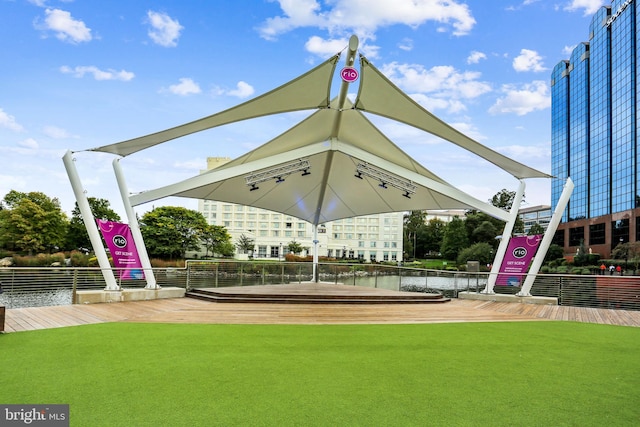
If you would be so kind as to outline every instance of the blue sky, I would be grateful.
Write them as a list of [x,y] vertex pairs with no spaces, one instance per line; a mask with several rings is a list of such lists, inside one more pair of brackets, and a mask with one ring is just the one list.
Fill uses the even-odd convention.
[[[550,72],[560,60],[568,59],[575,44],[588,40],[588,28],[592,14],[609,0],[239,0],[235,1],[121,0],[0,0],[0,198],[12,189],[23,192],[38,191],[59,199],[64,210],[70,212],[75,201],[61,158],[67,150],[75,151],[76,165],[88,196],[108,199],[115,210],[125,217],[111,164],[115,156],[84,150],[152,133],[221,111],[268,91],[300,75],[346,47],[351,34],[359,36],[361,52],[392,81],[432,113],[484,144],[527,165],[550,173]],[[206,166],[206,157],[237,157],[269,140],[305,117],[300,112],[249,121],[195,134],[129,156],[121,162],[131,193],[147,190],[195,175]],[[517,180],[470,154],[422,132],[384,120],[370,117],[396,144],[430,170],[479,199],[486,200],[503,188],[516,190]],[[526,205],[549,204],[550,180],[527,180]],[[176,205],[197,209],[197,201],[174,198],[154,202],[153,206]],[[141,213],[153,207],[142,205],[136,209]]]

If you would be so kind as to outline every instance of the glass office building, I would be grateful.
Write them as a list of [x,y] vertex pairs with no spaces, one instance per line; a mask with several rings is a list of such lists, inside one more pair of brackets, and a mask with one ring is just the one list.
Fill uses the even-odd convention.
[[567,254],[574,253],[581,244],[604,257],[609,257],[611,250],[620,243],[640,241],[640,159],[638,127],[640,120],[638,113],[640,94],[637,83],[638,75],[638,55],[640,43],[640,11],[635,0],[613,0],[610,6],[601,7],[593,16],[589,27],[588,40],[575,47],[569,59],[561,61],[554,67],[551,77],[552,109],[552,173],[554,177],[551,190],[552,205],[556,205],[567,177],[574,181],[575,188],[555,237],[555,243],[562,245]]

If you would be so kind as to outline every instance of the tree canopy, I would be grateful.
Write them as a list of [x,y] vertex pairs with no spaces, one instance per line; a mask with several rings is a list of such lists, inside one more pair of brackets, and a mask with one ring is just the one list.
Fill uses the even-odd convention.
[[182,207],[165,206],[156,208],[144,214],[141,220],[140,229],[146,245],[149,256],[167,259],[184,258],[186,252],[190,250],[199,250],[202,238],[208,227],[206,220],[203,215],[199,212]]
[[44,251],[56,251],[63,247],[68,225],[67,217],[60,207],[58,199],[49,197],[40,192],[33,192],[25,193],[11,190],[4,198],[0,212],[0,243],[3,247],[23,251],[31,254]]

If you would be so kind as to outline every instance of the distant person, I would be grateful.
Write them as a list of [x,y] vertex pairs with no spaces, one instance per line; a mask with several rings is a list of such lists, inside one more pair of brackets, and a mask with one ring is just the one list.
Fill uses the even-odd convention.
[[612,265],[609,266],[610,275],[613,275],[615,270],[615,267]]
[[600,273],[601,275],[605,275],[605,273],[606,267],[604,263],[602,263],[600,267]]
[[619,264],[616,268],[616,272],[620,275],[622,275],[622,269],[620,265]]

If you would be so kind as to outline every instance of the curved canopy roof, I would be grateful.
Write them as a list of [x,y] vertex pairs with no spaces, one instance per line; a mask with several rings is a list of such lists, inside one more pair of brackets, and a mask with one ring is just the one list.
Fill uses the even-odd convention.
[[360,87],[354,104],[346,99],[347,82],[342,83],[341,96],[330,101],[331,84],[339,55],[335,55],[305,74],[263,95],[219,113],[176,127],[145,136],[92,149],[125,156],[170,140],[193,133],[235,122],[279,113],[304,110],[317,110],[295,126],[257,148],[217,168],[178,183],[130,196],[131,205],[137,205],[168,196],[175,196],[222,201],[263,208],[306,220],[315,225],[342,218],[386,212],[432,209],[478,209],[503,220],[507,220],[507,212],[474,198],[450,185],[407,155],[367,119],[363,111],[399,121],[449,141],[494,164],[519,179],[550,176],[509,158],[482,145],[443,122],[407,96],[362,56],[360,63]]

